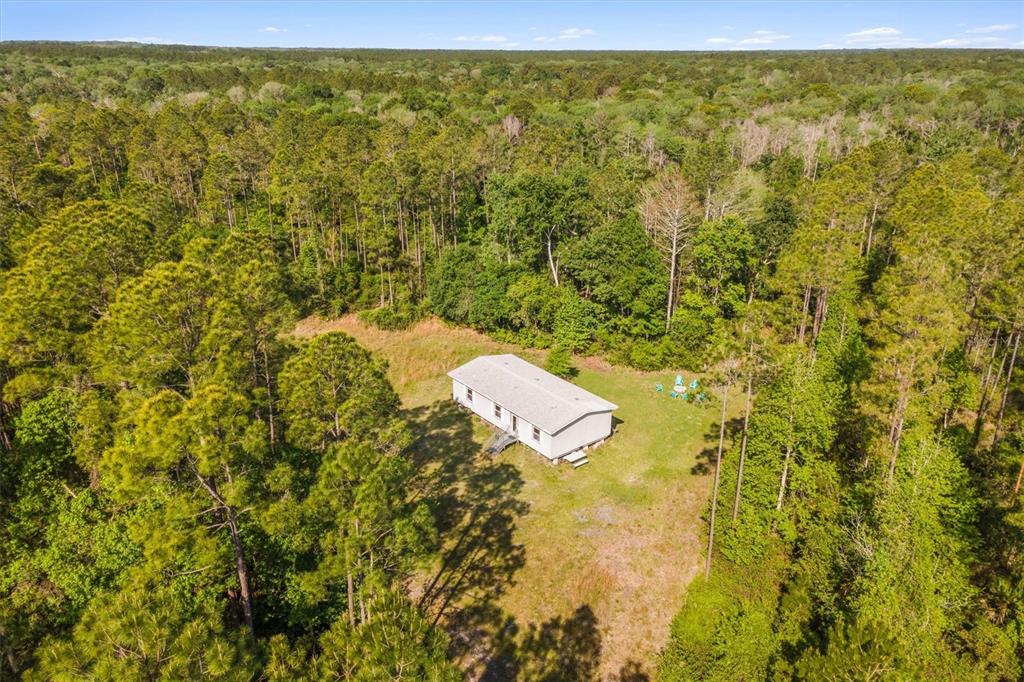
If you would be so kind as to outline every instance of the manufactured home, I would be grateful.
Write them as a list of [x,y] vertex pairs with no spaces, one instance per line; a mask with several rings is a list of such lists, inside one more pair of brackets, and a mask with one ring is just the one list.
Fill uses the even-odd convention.
[[480,356],[450,372],[453,399],[499,429],[551,460],[557,460],[605,439],[612,433],[612,413],[616,405],[547,372],[511,354]]

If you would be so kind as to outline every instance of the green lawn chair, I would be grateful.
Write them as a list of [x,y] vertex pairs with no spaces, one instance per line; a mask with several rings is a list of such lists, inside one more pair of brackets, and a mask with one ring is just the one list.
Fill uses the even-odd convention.
[[657,383],[656,382],[655,387],[656,392],[663,392],[664,388],[663,384],[661,383]]

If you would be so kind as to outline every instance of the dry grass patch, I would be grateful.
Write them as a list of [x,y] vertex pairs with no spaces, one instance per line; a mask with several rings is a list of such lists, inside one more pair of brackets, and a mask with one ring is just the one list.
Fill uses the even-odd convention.
[[[429,382],[428,388],[434,389],[450,370],[481,354],[516,353],[534,362],[543,357],[543,353],[497,342],[476,331],[450,326],[436,318],[428,318],[406,330],[386,331],[364,324],[353,314],[329,320],[313,315],[301,321],[292,333],[298,337],[309,337],[333,331],[341,331],[353,336],[362,345],[386,358],[389,363],[389,378],[407,406],[422,404],[412,398],[419,397],[415,390],[421,382]],[[420,392],[423,397],[437,397],[432,391]]]

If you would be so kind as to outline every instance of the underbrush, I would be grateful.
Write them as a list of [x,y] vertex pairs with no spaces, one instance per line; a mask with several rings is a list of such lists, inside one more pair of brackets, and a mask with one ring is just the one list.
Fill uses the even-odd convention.
[[358,312],[357,316],[360,321],[382,330],[391,331],[406,330],[426,317],[428,311],[425,306],[419,305],[406,304],[393,307],[374,308]]

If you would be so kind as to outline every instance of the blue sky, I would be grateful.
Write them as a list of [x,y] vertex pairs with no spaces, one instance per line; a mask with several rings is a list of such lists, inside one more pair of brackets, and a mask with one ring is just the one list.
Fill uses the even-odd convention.
[[134,1],[105,2],[0,0],[0,40],[112,40],[230,46],[437,48],[450,49],[651,49],[655,50],[816,49],[911,47],[1024,47],[1024,1],[954,2],[802,2],[666,2],[370,2]]

